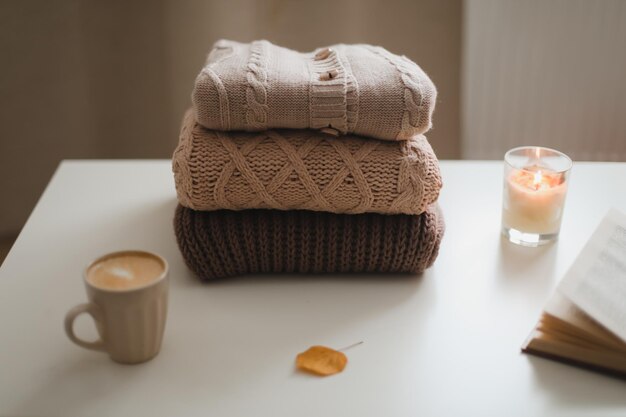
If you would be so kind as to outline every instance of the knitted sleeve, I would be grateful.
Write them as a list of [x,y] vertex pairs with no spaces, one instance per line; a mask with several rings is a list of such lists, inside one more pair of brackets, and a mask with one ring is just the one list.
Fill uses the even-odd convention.
[[335,45],[308,53],[301,53],[274,45],[263,40],[246,44],[222,39],[214,45],[203,68],[196,79],[192,95],[192,101],[197,121],[206,128],[225,131],[232,130],[259,131],[276,128],[317,129],[333,135],[355,134],[385,140],[405,140],[429,130],[436,99],[436,90],[434,84],[419,66],[404,56],[395,55],[380,47],[365,45]]

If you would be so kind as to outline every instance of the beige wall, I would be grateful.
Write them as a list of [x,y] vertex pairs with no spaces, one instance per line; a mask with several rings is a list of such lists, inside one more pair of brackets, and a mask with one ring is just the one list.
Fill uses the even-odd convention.
[[[191,83],[204,59],[208,44],[221,37],[244,41],[262,38],[293,49],[306,50],[333,43],[369,43],[382,45],[393,52],[406,55],[421,65],[438,86],[439,94],[434,123],[435,128],[428,136],[441,158],[453,158],[459,156],[459,112],[461,23],[462,19],[461,0],[326,0],[304,1],[270,1],[225,0],[208,2],[167,2],[168,38],[171,42],[169,60],[174,88],[174,106],[179,112],[188,105]],[[205,18],[210,19],[211,24],[188,24]]]
[[264,38],[291,48],[306,50],[336,42],[362,42],[382,45],[393,52],[406,55],[419,63],[440,88],[434,128],[429,138],[441,158],[453,158],[459,156],[459,95],[461,27],[461,0],[396,0],[374,1],[362,0],[268,1],[241,0],[203,1],[49,1],[0,1],[0,176],[0,235],[17,232],[24,222],[60,160],[66,158],[169,158],[176,142],[180,118],[189,101],[193,81],[212,43],[221,37],[243,41]]
[[162,7],[127,6],[122,3],[65,1],[0,2],[0,92],[0,193],[3,197],[0,207],[0,235],[14,233],[20,229],[61,159],[74,158],[167,157],[175,143],[177,127],[169,121],[172,113],[172,88],[168,85],[169,75],[165,55]]
[[472,159],[501,159],[507,149],[522,145],[538,144],[562,150],[576,160],[626,161],[626,0],[524,0],[466,0],[464,41],[462,157]]

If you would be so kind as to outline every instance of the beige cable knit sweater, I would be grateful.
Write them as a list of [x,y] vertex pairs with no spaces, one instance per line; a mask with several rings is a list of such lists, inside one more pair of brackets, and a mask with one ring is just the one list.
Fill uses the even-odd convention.
[[437,159],[425,137],[421,135],[413,136],[410,140],[393,142],[353,136],[337,138],[311,130],[269,130],[257,133],[209,131],[196,123],[193,111],[188,111],[184,118],[179,144],[173,155],[173,168],[179,203],[194,210],[237,210],[265,208],[283,210],[307,210],[346,213],[420,214],[437,199],[442,183]]
[[406,140],[431,128],[431,119],[436,99],[436,90],[432,82],[419,66],[404,56],[397,56],[380,47],[365,45],[335,45],[308,53],[301,53],[274,45],[263,40],[246,44],[221,39],[214,45],[202,70],[196,79],[192,99],[197,121],[206,128],[224,131],[236,130],[259,131],[276,128],[319,129],[334,135],[351,133],[386,140]]

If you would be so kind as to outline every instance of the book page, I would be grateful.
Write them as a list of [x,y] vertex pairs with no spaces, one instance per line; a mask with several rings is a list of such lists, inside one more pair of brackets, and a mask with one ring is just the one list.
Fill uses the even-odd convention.
[[568,324],[570,329],[569,333],[588,339],[594,343],[601,343],[609,348],[622,350],[626,349],[626,345],[617,337],[603,327],[585,313],[557,289],[544,308],[544,314],[541,319],[552,317]]
[[626,342],[626,215],[613,209],[608,212],[559,285],[558,290],[588,315],[621,339]]

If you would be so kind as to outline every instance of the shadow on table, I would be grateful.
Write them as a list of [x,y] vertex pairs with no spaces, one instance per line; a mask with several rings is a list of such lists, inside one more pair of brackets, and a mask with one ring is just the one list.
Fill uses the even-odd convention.
[[499,247],[499,251],[498,262],[496,266],[496,276],[501,278],[499,283],[504,286],[513,287],[517,290],[535,293],[538,291],[546,292],[551,289],[555,278],[558,279],[561,277],[554,277],[558,248],[558,242],[559,241],[535,248],[517,245],[510,242],[505,238],[501,236]]
[[[74,351],[71,345],[62,357],[58,358],[58,364],[38,378],[31,381],[27,396],[13,402],[7,410],[0,405],[0,414],[5,415],[81,416],[106,414],[107,405],[105,399],[113,392],[131,392],[137,381],[143,373],[150,373],[150,362],[131,366],[113,363],[105,354],[86,351],[82,352]],[[24,414],[24,410],[28,410],[28,414]]]
[[394,274],[256,274],[217,280],[210,283],[199,283],[195,277],[190,279],[194,282],[181,282],[183,286],[174,297],[185,297],[191,302],[205,302],[206,314],[218,314],[233,320],[252,320],[259,317],[286,323],[286,326],[297,326],[299,321],[312,326],[312,333],[318,328],[326,333],[339,333],[347,326],[373,320],[397,310],[408,309],[413,317],[422,317],[426,319],[429,311],[436,301],[435,282],[427,273],[421,276]]
[[557,408],[575,408],[580,409],[586,406],[604,406],[608,408],[617,407],[626,407],[626,381],[621,379],[539,357],[527,356],[535,380],[538,386],[553,403]]
[[[187,307],[184,311],[177,309],[183,322],[189,322],[200,317],[212,318],[193,330],[198,340],[218,339],[221,343],[210,346],[211,355],[206,358],[208,368],[220,366],[212,361],[222,361],[226,358],[236,356],[239,364],[237,369],[246,369],[247,377],[235,371],[220,376],[221,387],[226,391],[239,391],[242,378],[259,378],[277,372],[276,363],[283,363],[284,378],[302,380],[312,376],[293,370],[294,355],[310,346],[320,344],[338,349],[363,340],[363,345],[354,347],[354,352],[372,352],[383,346],[398,345],[405,346],[424,332],[437,298],[435,277],[427,273],[420,277],[407,275],[379,274],[360,275],[338,274],[305,275],[291,274],[248,275],[199,285],[186,284],[172,293],[173,308],[184,301]],[[260,361],[244,347],[253,345],[265,360]],[[230,332],[228,328],[246,329],[241,332]],[[190,333],[179,328],[171,333]],[[187,355],[181,352],[180,356],[193,355],[191,348]],[[186,372],[196,372],[191,365]]]

